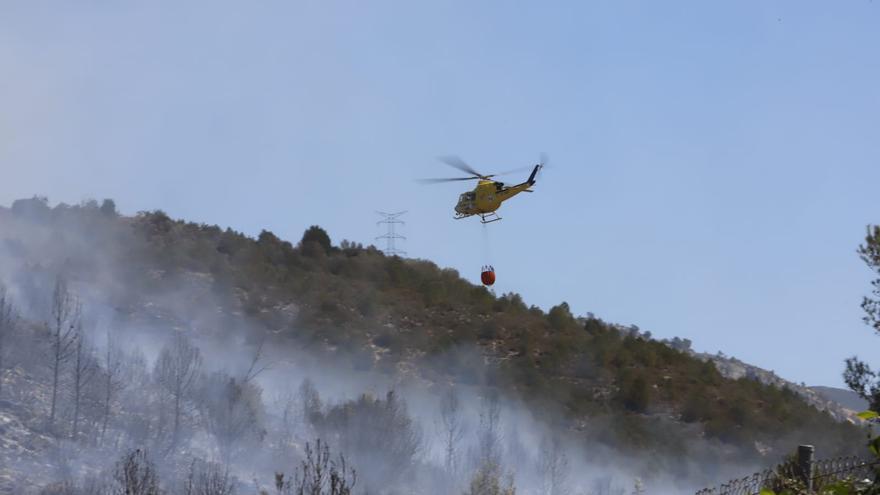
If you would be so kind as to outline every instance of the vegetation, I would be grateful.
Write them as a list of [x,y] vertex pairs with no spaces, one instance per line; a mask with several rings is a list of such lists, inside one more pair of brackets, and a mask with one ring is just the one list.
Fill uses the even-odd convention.
[[509,477],[504,481],[500,467],[495,463],[489,462],[480,466],[474,475],[470,483],[468,490],[464,492],[464,495],[515,495],[516,491],[511,479]]
[[[872,288],[871,296],[863,297],[862,307],[865,312],[864,321],[873,328],[876,332],[880,333],[880,226],[867,227],[868,229],[864,244],[860,245],[858,252],[861,258],[874,273],[876,278],[871,282]],[[846,369],[844,373],[844,378],[848,386],[869,402],[872,410],[880,411],[880,376],[865,363],[854,356],[846,360]]]
[[[870,467],[873,472],[872,478],[862,478],[845,472],[824,474],[815,472],[809,479],[799,467],[794,456],[789,457],[785,462],[776,468],[775,474],[761,492],[761,495],[796,495],[813,493],[835,495],[874,495],[880,493],[880,438],[869,429],[867,447],[875,459]],[[859,417],[874,426],[880,419],[880,415],[876,411],[880,410],[880,376],[865,363],[854,356],[847,359],[844,378],[848,386],[869,402],[871,409],[860,413]],[[880,333],[880,226],[869,226],[864,244],[860,245],[858,251],[860,257],[877,276],[872,282],[872,294],[863,298],[862,307],[865,312],[864,322]]]
[[[641,446],[662,441],[641,419],[642,415],[672,410],[684,421],[703,425],[708,436],[749,449],[755,438],[769,438],[802,427],[827,431],[828,451],[841,448],[832,438],[856,438],[855,429],[833,423],[827,416],[805,405],[794,393],[748,380],[724,380],[712,364],[695,358],[688,353],[594,318],[576,318],[564,302],[546,312],[526,305],[517,293],[495,297],[484,288],[467,283],[454,270],[442,269],[427,261],[387,257],[373,247],[364,248],[345,241],[339,249],[329,245],[329,236],[316,225],[308,229],[297,247],[265,231],[255,241],[227,229],[169,220],[162,212],[142,213],[133,221],[134,238],[147,242],[139,247],[167,269],[164,278],[188,270],[213,273],[217,280],[227,281],[240,294],[247,313],[290,338],[346,353],[363,366],[390,367],[399,360],[418,359],[429,368],[442,369],[458,381],[471,384],[481,376],[480,363],[456,362],[459,357],[447,351],[474,343],[503,357],[498,371],[485,377],[489,385],[514,389],[534,402],[560,404],[571,417],[611,413],[632,417],[619,423]],[[300,309],[295,321],[286,321],[280,309],[294,301]],[[377,363],[363,355],[372,344],[383,350]],[[309,244],[320,246],[321,250],[307,250]]]
[[278,495],[350,495],[357,481],[357,474],[355,470],[347,465],[344,456],[340,454],[335,459],[331,456],[329,446],[318,438],[313,449],[310,443],[306,444],[304,458],[293,480],[285,479],[284,473],[276,473],[275,480],[275,485]]
[[[295,245],[265,230],[254,239],[229,229],[174,220],[161,211],[143,212],[134,217],[118,216],[112,203],[49,207],[43,198],[17,201],[11,210],[0,209],[0,221],[41,226],[50,241],[25,244],[19,239],[5,238],[0,250],[23,261],[34,255],[49,260],[33,269],[49,278],[63,272],[56,289],[57,309],[45,314],[46,326],[29,329],[40,336],[45,352],[34,352],[49,370],[68,368],[76,353],[76,326],[83,324],[77,300],[65,295],[64,280],[93,280],[107,264],[128,288],[113,295],[113,305],[123,313],[139,303],[134,298],[161,297],[196,279],[206,282],[225,313],[212,332],[238,332],[241,319],[259,323],[266,335],[246,335],[252,343],[269,339],[347,358],[355,369],[396,372],[402,362],[433,383],[475,384],[520,397],[545,417],[557,417],[572,434],[637,452],[650,451],[677,457],[688,453],[687,432],[697,431],[725,447],[726,461],[756,457],[756,439],[782,453],[802,437],[830,455],[852,452],[862,433],[805,404],[796,393],[747,379],[725,380],[712,363],[692,356],[686,338],[662,343],[637,330],[608,323],[593,315],[577,317],[564,302],[546,311],[527,305],[519,294],[496,295],[461,278],[455,270],[440,268],[428,261],[388,257],[373,247],[342,241],[337,246],[320,226],[311,226]],[[195,421],[205,426],[227,458],[249,442],[259,442],[264,422],[259,389],[247,377],[204,373],[198,348],[180,334],[168,341],[153,369],[148,369],[142,356],[121,356],[113,349],[96,361],[96,376],[83,386],[90,409],[75,421],[66,411],[56,431],[90,432],[107,442],[100,433],[124,418],[130,441],[163,453],[176,450]],[[314,392],[308,416],[313,429],[360,463],[382,441],[392,440],[403,471],[382,476],[402,476],[420,448],[419,432],[409,424],[404,402],[392,394],[381,398],[365,395],[342,405],[323,405]],[[504,473],[489,455],[469,466],[480,467],[475,487],[493,486],[496,473],[504,490]],[[135,388],[150,407],[120,414],[125,396]],[[455,400],[449,399],[445,438],[460,437],[454,418]],[[447,469],[463,471],[462,453],[445,446]],[[381,436],[369,430],[394,424],[394,436]],[[486,405],[484,433],[491,432],[492,406]],[[0,350],[6,345],[6,320],[0,318]],[[369,486],[374,469],[366,466],[361,486]],[[81,243],[83,233],[96,242]],[[50,423],[60,420],[49,410]],[[45,292],[45,282],[33,290]],[[85,345],[80,352],[95,354]]]

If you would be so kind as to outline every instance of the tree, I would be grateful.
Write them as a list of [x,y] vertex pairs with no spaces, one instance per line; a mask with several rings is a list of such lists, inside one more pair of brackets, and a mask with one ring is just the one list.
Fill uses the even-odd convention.
[[502,482],[503,473],[502,464],[501,409],[499,398],[497,392],[491,392],[482,399],[476,450],[472,455],[473,461],[477,468],[470,482],[469,488],[464,495],[514,495],[515,491],[510,475],[506,484]]
[[[860,257],[877,276],[871,283],[872,288],[871,295],[864,297],[861,305],[865,313],[864,322],[880,334],[880,226],[868,226],[865,243],[859,246],[858,253]],[[870,408],[875,411],[880,410],[880,380],[877,373],[871,369],[869,365],[861,361],[854,355],[846,360],[846,368],[844,372],[844,380],[850,388],[870,403]]]
[[102,423],[100,437],[100,441],[103,443],[111,413],[112,402],[117,393],[121,391],[125,385],[125,380],[123,376],[123,354],[118,342],[118,337],[114,332],[108,331],[107,336],[106,348],[102,356],[103,374],[102,378],[103,384],[103,402]]
[[624,407],[633,412],[641,413],[645,413],[651,401],[650,386],[643,376],[637,376],[632,381],[622,385],[619,394]]
[[173,400],[173,425],[171,449],[176,447],[180,437],[180,430],[181,418],[185,404],[199,375],[202,362],[200,350],[192,344],[188,338],[178,331],[172,340],[161,351],[154,369],[154,375],[159,386]]
[[271,363],[264,362],[264,347],[266,340],[265,336],[261,338],[261,339],[253,355],[249,366],[242,380],[244,383],[248,383],[254,380],[262,373],[271,368]]
[[197,460],[193,460],[183,484],[183,495],[233,495],[235,492],[235,487],[234,478],[230,475],[228,467],[212,463]]
[[[128,409],[128,414],[120,414],[117,418],[120,428],[116,429],[108,428],[103,439],[104,444],[114,444],[113,440],[107,437],[112,434],[117,436],[121,434],[127,436],[132,445],[145,445],[154,438],[161,442],[167,421],[164,416],[167,399],[163,390],[158,385],[155,377],[148,366],[146,357],[140,348],[136,347],[123,355],[120,377],[126,383],[117,390],[117,402],[122,410]],[[113,414],[113,403],[109,412]],[[135,408],[125,406],[137,404]]]
[[502,446],[501,429],[501,414],[500,402],[497,393],[491,393],[482,399],[479,426],[479,430],[477,436],[477,447],[475,464],[483,466],[488,466],[492,465],[497,466],[501,466],[501,450]]
[[78,321],[75,349],[73,356],[73,363],[71,387],[71,393],[74,405],[74,416],[71,437],[74,440],[78,438],[81,406],[84,391],[86,387],[93,379],[97,371],[98,367],[95,361],[94,352],[83,334],[81,325]]
[[880,226],[873,226],[873,229],[869,227],[866,237],[865,244],[860,245],[858,252],[860,257],[877,276],[871,283],[872,287],[872,295],[863,297],[862,307],[866,314],[864,318],[865,323],[873,327],[876,332],[880,333]]
[[357,474],[355,470],[347,465],[344,457],[341,453],[335,460],[331,456],[329,446],[318,438],[314,450],[308,441],[305,446],[305,457],[296,471],[293,479],[287,478],[280,472],[275,474],[275,487],[277,495],[350,495],[357,480]]
[[299,407],[298,412],[299,419],[304,426],[310,425],[319,420],[323,406],[319,393],[313,383],[309,378],[305,378],[301,383],[298,390]]
[[112,495],[161,495],[158,476],[155,466],[144,451],[139,448],[123,456],[123,458],[117,462],[113,476],[115,484],[112,491]]
[[51,215],[51,209],[48,205],[48,197],[35,196],[30,199],[20,199],[13,201],[11,208],[12,213],[17,216],[31,221],[40,222],[46,221]]
[[302,423],[299,419],[297,413],[297,403],[294,395],[289,389],[281,394],[277,394],[274,399],[274,403],[277,409],[281,411],[277,424],[274,444],[279,450],[279,455],[285,457],[290,456],[293,452],[296,430]]
[[319,226],[313,225],[305,231],[301,241],[301,247],[305,250],[306,254],[310,254],[311,252],[309,245],[317,245],[326,255],[331,249],[331,241],[329,236],[326,231]]
[[101,213],[109,217],[116,217],[117,215],[116,205],[114,199],[104,199],[100,207]]
[[199,408],[205,427],[214,438],[220,450],[222,460],[226,466],[232,459],[239,444],[246,439],[261,441],[264,435],[263,422],[264,411],[261,397],[262,391],[256,384],[238,380],[221,372],[215,372],[204,380],[200,391]]
[[569,462],[559,437],[553,434],[552,438],[546,438],[542,441],[541,454],[539,461],[539,471],[542,475],[543,489],[543,493],[547,495],[568,495],[570,492],[568,485],[569,469]]
[[77,329],[81,315],[81,305],[68,290],[66,282],[62,277],[58,275],[53,293],[50,311],[51,322],[47,325],[50,330],[50,350],[49,363],[52,374],[52,388],[49,421],[50,430],[54,428],[59,381],[62,368],[73,355],[77,338]]
[[[320,432],[322,437],[332,439],[361,467],[364,474],[365,491],[372,491],[379,487],[391,486],[414,466],[422,445],[421,431],[408,413],[405,402],[393,391],[389,391],[383,399],[364,394],[357,399],[330,408],[313,418],[316,429]],[[382,452],[381,459],[376,456],[376,452]]]
[[464,434],[463,423],[461,415],[461,406],[458,394],[453,387],[449,387],[444,393],[441,399],[439,411],[440,415],[440,428],[443,439],[444,459],[444,466],[451,481],[457,479],[459,464],[459,458],[458,445],[461,441]]
[[0,286],[0,397],[2,397],[2,389],[5,367],[4,356],[10,339],[14,331],[17,320],[16,312],[7,292],[5,287]]
[[503,474],[499,463],[488,461],[482,463],[473,476],[470,482],[469,489],[464,492],[464,495],[515,495],[516,491],[511,476],[506,476],[507,480],[506,483],[502,480]]
[[548,313],[547,318],[553,328],[558,330],[563,328],[574,320],[569,305],[565,302],[563,302],[558,305],[551,308]]

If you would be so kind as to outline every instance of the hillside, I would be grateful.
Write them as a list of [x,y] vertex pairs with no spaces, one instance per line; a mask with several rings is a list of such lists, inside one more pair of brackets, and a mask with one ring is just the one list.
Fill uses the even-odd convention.
[[[799,396],[808,404],[815,408],[826,412],[837,421],[846,421],[856,423],[862,423],[856,414],[868,408],[867,403],[859,398],[854,392],[828,387],[811,387],[786,380],[772,372],[744,362],[738,359],[721,354],[694,353],[695,357],[705,361],[711,361],[725,378],[736,380],[743,379],[750,379],[777,388],[790,390]],[[863,404],[860,408],[854,406],[860,402]]]
[[835,402],[843,407],[855,412],[866,411],[869,407],[869,403],[853,391],[849,390],[823,386],[811,386],[810,389],[826,400]]
[[[356,376],[388,376],[390,383],[415,383],[432,395],[449,385],[492,391],[524,405],[531,414],[585,449],[638,458],[643,475],[716,477],[723,467],[774,463],[800,443],[813,443],[824,457],[859,451],[864,435],[858,428],[810,405],[793,389],[763,382],[751,374],[721,373],[715,361],[597,318],[573,316],[564,301],[546,312],[528,304],[517,294],[495,295],[426,260],[387,257],[374,248],[347,241],[335,244],[320,227],[311,227],[297,243],[284,240],[265,230],[255,240],[229,229],[174,220],[158,210],[127,217],[118,215],[112,202],[50,207],[43,199],[21,200],[0,211],[0,275],[18,301],[27,327],[36,333],[45,319],[45,301],[57,276],[61,273],[79,293],[85,307],[97,308],[92,321],[109,321],[112,328],[125,328],[134,343],[143,335],[185,330],[203,342],[265,342],[281,361],[289,350],[334,363],[334,371],[356,381]],[[41,380],[20,360],[2,379],[14,387],[18,380]],[[32,433],[18,427],[16,437],[37,436],[47,444],[46,433],[31,422]],[[7,424],[27,423],[19,416],[8,416]],[[23,405],[9,402],[5,414]],[[247,362],[251,347],[241,350]]]

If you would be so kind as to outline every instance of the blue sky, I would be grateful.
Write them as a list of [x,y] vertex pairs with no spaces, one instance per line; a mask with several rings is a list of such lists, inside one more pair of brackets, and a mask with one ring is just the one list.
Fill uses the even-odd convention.
[[[498,271],[497,293],[512,291],[545,308],[565,299],[579,315],[590,311],[610,321],[636,324],[658,337],[687,336],[700,351],[722,351],[807,384],[841,385],[842,359],[854,353],[880,364],[879,340],[861,322],[860,303],[871,275],[854,254],[867,224],[880,222],[880,29],[880,2],[732,1],[728,2],[213,2],[3,2],[0,14],[0,203],[38,193],[66,203],[111,196],[125,213],[160,208],[179,218],[228,226],[254,235],[264,228],[295,241],[310,224],[324,225],[333,238],[369,242],[379,234],[374,210],[407,210],[404,247],[410,255],[455,268],[475,282],[487,255]],[[543,150],[553,161],[531,196],[519,197],[499,210],[504,220],[488,226],[486,247],[480,223],[450,219],[461,184],[420,186],[412,179],[457,173],[435,160],[438,155],[458,154],[482,172],[532,165]]]

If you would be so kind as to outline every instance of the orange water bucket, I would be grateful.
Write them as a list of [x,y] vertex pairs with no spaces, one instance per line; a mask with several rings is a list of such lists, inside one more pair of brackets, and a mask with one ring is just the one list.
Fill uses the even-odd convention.
[[496,279],[496,274],[495,276],[494,268],[490,266],[483,267],[481,274],[481,281],[484,285],[489,286],[493,285]]

